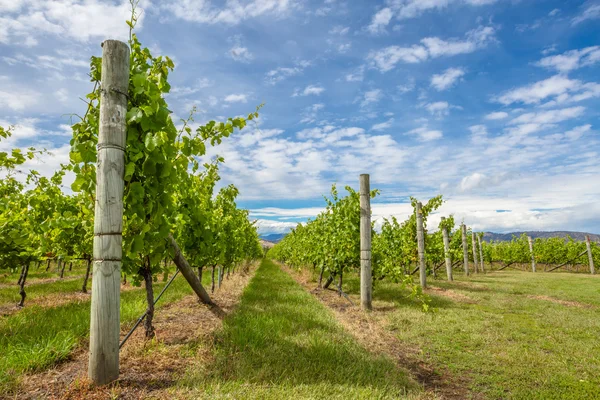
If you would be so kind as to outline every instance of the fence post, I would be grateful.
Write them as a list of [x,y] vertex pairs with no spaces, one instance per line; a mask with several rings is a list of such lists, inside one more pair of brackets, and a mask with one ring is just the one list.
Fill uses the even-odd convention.
[[463,264],[466,277],[467,276],[469,275],[469,269],[468,248],[467,238],[466,231],[467,233],[466,227],[463,222],[463,224],[461,224],[462,240],[463,254],[464,259]]
[[425,255],[424,234],[423,219],[422,210],[422,206],[421,202],[417,202],[416,207],[416,222],[417,226],[416,228],[417,232],[418,256],[420,276],[420,284],[423,289],[426,288],[426,274]]
[[361,262],[361,308],[364,310],[372,310],[372,284],[371,261],[371,220],[370,197],[370,182],[368,174],[361,174],[359,179],[360,207],[360,250]]
[[480,262],[481,272],[485,274],[484,259],[483,248],[482,246],[481,235],[483,235],[483,233],[481,233],[477,235],[477,240],[479,248]]
[[595,274],[595,269],[592,251],[591,247],[591,243],[589,235],[586,235],[585,240],[586,238],[586,245],[589,263],[590,269],[591,274]]
[[536,273],[536,264],[534,252],[533,247],[533,241],[531,237],[529,235],[528,237],[528,241],[530,254],[531,258],[532,268],[532,272]]
[[471,236],[472,242],[472,250],[474,262],[474,272],[478,272],[479,263],[478,260],[477,248],[476,239],[476,235],[474,231],[472,231],[472,238]]
[[103,43],[99,131],[98,135],[96,200],[95,205],[93,255],[94,261],[92,285],[91,308],[90,341],[88,375],[93,382],[100,385],[116,380],[119,375],[120,303],[120,273],[122,253],[122,244],[124,169],[126,134],[127,97],[129,81],[129,49],[126,43],[107,39]]
[[[446,269],[447,273],[447,277],[449,281],[453,281],[452,270],[452,263],[449,246],[449,234],[446,226],[442,223],[443,227],[442,229],[444,249]],[[444,219],[445,221],[445,217],[441,217],[443,223]]]

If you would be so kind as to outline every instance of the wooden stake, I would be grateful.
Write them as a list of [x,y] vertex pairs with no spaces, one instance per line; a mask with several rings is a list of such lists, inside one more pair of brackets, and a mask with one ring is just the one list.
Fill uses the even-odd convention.
[[94,262],[92,284],[90,338],[88,376],[95,383],[101,385],[117,380],[119,374],[120,304],[120,274],[122,254],[122,244],[124,169],[126,134],[127,97],[129,81],[129,49],[126,43],[108,39],[103,44],[99,131],[96,175],[97,179],[95,208],[93,254]]
[[[442,230],[443,238],[444,249],[446,269],[447,273],[447,277],[449,281],[453,281],[452,270],[452,264],[450,251],[449,244],[449,234],[447,228],[444,226]],[[446,217],[442,217],[442,221],[444,221]]]
[[479,248],[480,260],[481,272],[484,273],[485,273],[484,262],[484,257],[482,245],[481,235],[479,234],[478,233],[477,238]]
[[467,236],[466,234],[467,230],[465,225],[461,223],[462,241],[463,252],[464,260],[464,264],[463,262],[464,267],[465,275],[469,277],[469,262],[468,249]]
[[475,237],[476,235],[474,231],[472,231],[472,238],[471,236],[472,242],[472,250],[474,262],[474,270],[477,274],[479,265],[478,260],[477,247],[476,243],[476,239]]
[[536,264],[534,252],[533,247],[533,242],[532,238],[528,236],[528,241],[530,254],[531,258],[532,272],[536,273]]
[[361,308],[364,310],[372,310],[372,283],[371,260],[371,220],[370,197],[370,180],[368,174],[361,174],[359,179],[360,187],[359,191],[360,195],[360,235],[361,279],[360,283],[361,287]]
[[589,235],[586,235],[585,240],[586,238],[586,245],[589,263],[590,269],[591,274],[595,274],[595,268],[594,263],[591,246],[591,243]]
[[416,207],[416,223],[418,251],[418,256],[420,276],[420,284],[423,289],[426,288],[426,272],[425,257],[424,232],[423,223],[422,206],[421,202],[417,202]]

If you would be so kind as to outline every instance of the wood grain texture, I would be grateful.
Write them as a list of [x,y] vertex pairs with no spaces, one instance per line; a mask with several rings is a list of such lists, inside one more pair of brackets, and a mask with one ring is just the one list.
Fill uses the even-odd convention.
[[103,43],[99,133],[96,175],[97,179],[94,223],[93,262],[89,359],[88,376],[95,383],[100,385],[115,381],[119,376],[120,294],[120,276],[122,252],[122,244],[124,169],[124,148],[126,141],[126,126],[127,98],[123,93],[128,93],[129,73],[129,47],[121,41],[108,40]]
[[586,235],[586,246],[588,257],[588,258],[590,269],[591,274],[595,274],[595,267],[592,253],[590,237]]
[[417,202],[416,207],[416,222],[418,253],[418,257],[420,277],[420,284],[422,288],[427,288],[426,277],[425,252],[423,219],[422,206],[421,202]]
[[[444,246],[445,262],[446,267],[447,277],[449,281],[453,281],[452,270],[452,263],[450,251],[449,240],[449,234],[447,229],[445,226],[442,228],[443,242]],[[442,217],[442,221],[444,221],[446,217]]]
[[368,174],[361,174],[359,180],[360,186],[359,190],[360,198],[360,236],[361,278],[360,282],[361,288],[361,308],[364,310],[372,310],[372,283],[371,260],[371,219],[370,196],[370,179]]
[[463,264],[465,275],[469,276],[469,261],[468,250],[467,233],[466,235],[467,230],[466,225],[462,224],[461,225],[462,238],[463,256],[463,260],[464,258]]
[[532,267],[532,272],[536,272],[536,264],[533,246],[533,241],[531,237],[529,235],[528,237],[528,241],[530,254]]
[[472,251],[474,263],[474,272],[478,272],[479,263],[478,262],[478,248],[476,242],[476,235],[474,231],[472,231],[471,239],[472,241]]

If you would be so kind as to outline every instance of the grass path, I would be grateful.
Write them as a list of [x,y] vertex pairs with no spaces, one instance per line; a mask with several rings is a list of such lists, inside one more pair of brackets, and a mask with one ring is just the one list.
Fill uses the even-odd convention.
[[372,354],[360,346],[340,325],[330,311],[270,260],[263,261],[255,276],[244,291],[238,310],[224,321],[223,330],[216,335],[214,354],[208,362],[198,363],[190,368],[179,383],[191,397],[212,398],[258,398],[262,399],[301,398],[335,398],[370,399],[385,398],[422,397],[422,392],[412,381],[407,372],[399,369],[390,358]]
[[[417,303],[408,299],[405,291],[391,281],[379,281],[374,291],[374,305],[383,325],[403,343],[419,348],[418,356],[422,362],[446,370],[454,376],[464,376],[471,382],[470,389],[488,399],[583,399],[600,398],[600,342],[597,337],[600,330],[600,277],[580,274],[550,274],[513,271],[504,271],[465,277],[458,273],[453,283],[442,279],[428,280],[435,314],[424,314]],[[345,277],[344,288],[355,300],[360,292],[359,280],[355,273]]]

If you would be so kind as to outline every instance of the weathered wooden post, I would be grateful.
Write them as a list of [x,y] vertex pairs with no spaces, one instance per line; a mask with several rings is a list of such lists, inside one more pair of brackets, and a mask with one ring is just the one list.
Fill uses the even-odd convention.
[[482,234],[478,234],[477,237],[478,244],[479,248],[480,259],[481,271],[483,273],[485,273],[484,262],[484,256],[481,237]]
[[92,287],[89,362],[88,376],[96,384],[105,384],[117,379],[119,375],[120,301],[120,273],[122,254],[122,244],[124,169],[126,134],[127,97],[129,80],[129,49],[126,43],[113,40],[107,40],[103,42],[99,132],[98,136],[96,177],[97,175],[94,227],[93,256],[94,260]]
[[372,310],[372,283],[371,260],[371,220],[370,197],[370,180],[368,174],[361,174],[359,179],[360,207],[360,241],[361,273],[361,308],[364,310]]
[[472,237],[471,235],[472,243],[472,250],[474,262],[474,270],[477,274],[478,270],[478,265],[479,267],[478,259],[476,239],[476,235],[474,231],[472,231]]
[[422,210],[422,206],[421,202],[417,202],[416,207],[416,222],[418,253],[419,268],[420,274],[420,284],[423,289],[426,288],[426,274],[425,255],[424,234],[423,219]]
[[594,263],[591,246],[591,243],[589,235],[586,235],[585,240],[586,238],[586,245],[589,263],[590,269],[591,274],[595,274],[595,268]]
[[533,241],[531,237],[529,235],[528,237],[528,241],[530,254],[531,258],[532,268],[532,272],[536,272],[536,264],[534,252],[533,247]]
[[[452,270],[452,263],[449,246],[449,234],[446,226],[442,223],[442,224],[443,228],[442,229],[444,249],[446,269],[447,273],[447,277],[449,281],[453,281]],[[445,217],[442,217],[442,222],[446,219]]]
[[466,232],[467,232],[465,224],[461,224],[462,240],[463,253],[464,259],[464,264],[463,262],[465,274],[467,277],[469,274],[469,264],[468,249],[467,236]]

